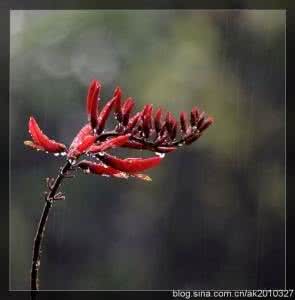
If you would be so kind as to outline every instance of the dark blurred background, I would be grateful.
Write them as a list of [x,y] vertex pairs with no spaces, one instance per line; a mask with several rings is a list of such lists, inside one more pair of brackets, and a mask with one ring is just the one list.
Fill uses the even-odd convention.
[[50,215],[44,242],[40,274],[41,289],[207,289],[284,288],[285,270],[285,11],[258,10],[210,11],[185,10],[179,11],[93,10],[89,11],[11,11],[10,72],[11,197],[10,202],[10,289],[29,289],[32,243],[43,204],[42,193],[45,189],[45,177],[56,175],[63,159],[26,149],[22,142],[28,139],[27,123],[30,115],[35,116],[43,129],[50,137],[68,144],[85,121],[85,99],[88,83],[95,77],[103,83],[102,97],[106,101],[118,84],[122,87],[125,96],[134,96],[139,110],[146,102],[162,106],[176,114],[196,104],[215,118],[215,123],[199,141],[168,156],[160,166],[147,173],[154,179],[150,184],[135,179],[123,180],[81,175],[65,182],[62,189],[67,195],[66,201],[55,204]]

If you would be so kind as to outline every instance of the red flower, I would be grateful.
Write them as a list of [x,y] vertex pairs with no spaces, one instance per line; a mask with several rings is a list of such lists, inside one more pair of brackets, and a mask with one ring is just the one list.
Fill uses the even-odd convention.
[[[78,167],[86,173],[89,173],[120,178],[127,178],[130,176],[145,180],[151,180],[149,176],[139,173],[147,169],[155,167],[163,160],[164,154],[174,151],[179,147],[183,145],[188,145],[197,140],[203,133],[213,122],[213,118],[207,116],[196,107],[191,110],[189,122],[186,113],[181,112],[178,122],[173,115],[169,112],[164,116],[161,108],[158,108],[153,114],[153,106],[150,104],[145,105],[143,109],[132,116],[130,116],[136,102],[129,96],[121,105],[122,92],[119,87],[116,88],[112,97],[104,106],[100,111],[99,108],[101,83],[94,79],[89,86],[86,103],[88,121],[78,133],[70,145],[68,150],[64,144],[55,141],[49,138],[42,132],[34,118],[30,116],[29,125],[29,132],[33,141],[25,141],[24,144],[35,149],[57,154],[65,155],[67,160],[71,163],[73,168]],[[124,147],[151,151],[159,155],[148,158],[131,158],[121,159],[104,152],[114,147]],[[112,110],[113,110],[117,125],[112,131],[105,131],[106,120],[110,117]],[[97,161],[85,160],[78,161],[83,154]]]

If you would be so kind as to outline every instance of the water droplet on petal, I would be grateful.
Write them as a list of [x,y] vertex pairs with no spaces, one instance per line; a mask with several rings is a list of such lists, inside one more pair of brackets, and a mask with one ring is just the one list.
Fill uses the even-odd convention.
[[99,157],[100,156],[104,156],[105,154],[105,152],[98,152]]
[[69,159],[70,164],[72,164],[72,165],[76,163],[76,160],[74,159]]
[[164,158],[165,157],[165,153],[163,153],[155,152],[155,154],[161,158]]

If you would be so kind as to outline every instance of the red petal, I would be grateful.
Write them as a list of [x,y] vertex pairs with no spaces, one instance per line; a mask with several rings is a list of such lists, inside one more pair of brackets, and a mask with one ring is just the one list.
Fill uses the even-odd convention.
[[177,134],[177,130],[178,126],[177,122],[174,120],[175,121],[172,127],[170,135],[171,140],[174,140]]
[[115,112],[116,117],[119,122],[122,122],[122,115],[121,102],[122,92],[120,88],[121,87],[117,87],[114,92],[113,97],[114,98],[116,99],[114,104]]
[[167,111],[166,118],[166,127],[168,132],[170,136],[173,136],[174,134],[174,132],[175,128],[173,127],[177,126],[177,122],[173,116],[172,113],[168,112]]
[[106,164],[118,170],[129,173],[135,173],[143,171],[147,169],[152,168],[156,166],[161,162],[162,158],[157,156],[149,158],[144,159],[142,158],[134,158],[120,159],[106,153],[103,155],[98,155],[99,158]]
[[147,105],[143,112],[143,130],[146,138],[148,138],[150,134],[150,130],[152,129],[152,113],[153,109],[152,105]]
[[92,129],[90,124],[88,122],[87,124],[83,126],[74,139],[70,146],[68,154],[68,157],[75,157],[80,155],[79,151],[77,151],[77,147],[82,143],[86,136],[91,135]]
[[180,121],[181,129],[184,134],[187,132],[187,126],[188,125],[187,121],[188,123],[187,118],[187,114],[185,112],[181,112],[180,115]]
[[122,106],[122,111],[123,125],[126,126],[128,122],[129,118],[129,116],[135,104],[133,99],[130,97],[126,99]]
[[142,115],[143,117],[147,114],[151,114],[153,108],[152,104],[148,104],[146,105],[145,105],[142,111]]
[[136,113],[131,119],[130,117],[127,127],[127,131],[131,131],[136,125],[140,118],[142,114],[142,112],[140,112]]
[[193,107],[191,111],[190,117],[190,121],[192,128],[194,125],[195,127],[199,118],[199,113],[200,113],[197,107]]
[[44,150],[52,153],[56,153],[65,152],[67,147],[63,144],[59,143],[54,140],[48,138],[41,130],[36,121],[33,117],[30,117],[29,122],[29,132],[33,140],[35,145],[42,146],[38,149],[44,148]]
[[96,140],[96,136],[91,135],[87,135],[79,145],[77,146],[76,151],[80,154],[81,154],[86,151],[89,147],[93,145],[93,144]]
[[99,95],[101,87],[100,83],[98,81],[94,81],[93,84],[93,85],[89,90],[93,89],[91,95],[87,97],[88,104],[90,111],[88,112],[89,114],[89,119],[91,126],[93,129],[96,128],[98,120],[97,121],[98,115],[98,104],[100,100]]
[[205,122],[205,112],[202,112],[199,117],[198,122],[197,120],[197,124],[194,124],[199,128],[203,126],[203,124],[204,120]]
[[154,123],[155,125],[155,129],[157,133],[160,132],[162,125],[161,119],[162,113],[162,112],[161,108],[158,108],[155,114]]
[[116,96],[114,97],[106,103],[99,115],[98,117],[98,121],[97,132],[98,134],[102,132],[105,126],[106,121],[113,107],[116,104],[118,97]]
[[111,139],[107,140],[101,144],[99,145],[94,145],[89,148],[88,152],[92,153],[96,153],[105,151],[111,148],[119,147],[123,145],[129,140],[130,134],[126,134],[128,135],[119,136],[114,138],[109,138]]
[[[101,86],[100,82],[96,80],[92,80],[92,81],[89,86],[87,96],[87,114],[90,115],[91,113],[92,108],[94,104],[92,104],[98,101],[97,97],[100,90]],[[95,96],[96,93],[96,98]]]
[[198,128],[200,132],[201,132],[208,128],[214,121],[213,117],[208,117],[200,126],[199,128]]

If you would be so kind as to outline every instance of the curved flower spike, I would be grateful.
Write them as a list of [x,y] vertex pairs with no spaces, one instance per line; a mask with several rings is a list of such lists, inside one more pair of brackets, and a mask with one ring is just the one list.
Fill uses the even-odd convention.
[[109,154],[105,153],[103,154],[98,154],[97,157],[104,163],[118,170],[129,173],[135,173],[143,171],[147,169],[155,167],[161,162],[162,158],[158,156],[147,158],[146,159],[142,158],[134,158],[120,159]]
[[[93,80],[89,86],[87,94],[86,108],[88,117],[88,123],[83,126],[72,142],[68,151],[65,145],[48,138],[40,129],[35,119],[32,116],[29,121],[29,131],[33,141],[24,141],[25,145],[35,149],[55,153],[67,154],[67,158],[73,168],[75,164],[71,163],[71,159],[76,161],[82,154],[91,154],[97,158],[102,162],[95,170],[106,166],[114,169],[118,172],[124,172],[130,176],[136,177],[142,179],[149,180],[148,176],[137,173],[144,170],[157,166],[166,153],[172,152],[183,145],[189,145],[200,137],[203,133],[213,122],[213,118],[200,111],[197,107],[193,107],[190,113],[190,121],[185,113],[181,111],[178,122],[170,112],[165,113],[160,107],[153,114],[153,105],[149,104],[145,105],[142,110],[131,116],[131,112],[135,105],[134,100],[129,96],[122,105],[121,102],[122,92],[119,87],[115,88],[112,98],[106,103],[102,109],[98,113],[99,95],[102,86],[98,80]],[[149,158],[134,158],[120,159],[104,152],[114,147],[121,147],[134,149],[147,150],[161,155]],[[113,108],[117,123],[112,130],[105,131],[105,126],[111,112]]]
[[45,151],[52,153],[59,153],[66,152],[67,150],[65,145],[57,142],[53,139],[49,139],[42,131],[38,125],[37,121],[31,116],[29,120],[29,124],[28,126],[29,132],[32,138],[33,142],[29,141],[25,141],[24,144],[33,148]]

